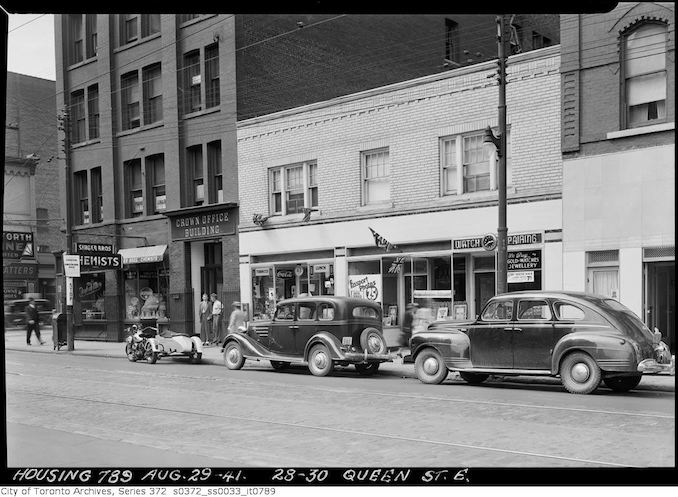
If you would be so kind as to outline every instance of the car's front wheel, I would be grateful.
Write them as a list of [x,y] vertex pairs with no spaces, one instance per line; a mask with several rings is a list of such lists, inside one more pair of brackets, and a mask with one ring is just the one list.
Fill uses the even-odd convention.
[[[136,350],[135,352],[132,345],[129,341],[126,345],[126,349],[125,349],[128,360],[132,362],[136,362],[137,358]],[[56,350],[56,345],[55,348]]]
[[587,354],[582,352],[574,352],[567,355],[561,363],[560,372],[561,382],[568,392],[576,394],[588,394],[594,391],[599,385],[601,381],[601,370],[593,358]]
[[380,363],[376,362],[372,363],[366,363],[368,364],[360,363],[356,363],[355,366],[356,369],[359,374],[365,376],[373,375],[379,369]]
[[245,359],[242,353],[242,349],[239,343],[235,342],[230,342],[225,346],[224,353],[224,360],[225,364],[229,369],[234,370],[238,370],[242,368],[244,364]]
[[146,343],[145,353],[145,357],[147,361],[151,364],[155,364],[157,362],[158,358],[158,352],[154,351],[150,342]]
[[464,372],[459,372],[461,378],[465,381],[470,384],[479,384],[485,381],[489,376],[489,374],[474,373]]
[[312,347],[309,353],[308,366],[311,373],[316,376],[326,376],[333,370],[333,361],[328,349],[325,345],[319,344]]
[[607,387],[616,392],[626,392],[636,387],[640,382],[642,378],[642,375],[632,375],[634,376],[612,377],[604,378],[604,382]]
[[422,382],[430,384],[440,384],[448,377],[448,370],[440,353],[436,350],[432,348],[426,348],[417,354],[415,361],[415,369],[417,376]]

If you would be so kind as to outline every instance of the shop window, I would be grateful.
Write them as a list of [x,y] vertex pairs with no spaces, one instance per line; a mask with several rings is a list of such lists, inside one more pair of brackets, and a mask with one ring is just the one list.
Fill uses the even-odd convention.
[[78,280],[78,288],[79,302],[81,309],[82,320],[101,320],[106,318],[104,301],[105,285],[105,272],[99,272],[97,273],[83,273]]
[[122,130],[128,130],[141,126],[139,88],[137,71],[132,71],[121,76],[121,101],[122,123]]
[[85,103],[85,97],[84,90],[78,90],[71,93],[70,103],[71,135],[70,139],[72,144],[75,144],[86,141],[86,126]]
[[196,145],[187,148],[187,173],[190,175],[189,180],[188,205],[202,205],[205,200],[205,196],[203,170],[203,164],[202,145]]
[[619,288],[619,255],[618,250],[606,250],[604,251],[597,251],[587,252],[587,292],[611,298],[620,301]]
[[99,97],[98,86],[99,85],[95,84],[88,87],[87,92],[87,97],[88,101],[87,108],[88,130],[89,134],[88,137],[90,140],[98,138],[100,134],[99,128],[100,124]]
[[269,169],[270,213],[284,215],[302,213],[305,208],[318,207],[317,163],[313,162],[305,162],[271,169]]
[[167,298],[169,286],[169,272],[163,263],[156,264],[138,264],[124,271],[124,283],[126,320],[150,319],[164,320],[169,318],[167,312]]
[[210,185],[210,203],[222,203],[224,199],[223,190],[223,174],[221,148],[221,141],[217,140],[212,142],[207,143],[207,157],[209,176],[211,178]]
[[206,94],[205,96],[206,108],[217,107],[220,103],[220,86],[219,63],[219,55],[218,44],[215,44],[205,47],[205,82],[206,86],[205,90]]
[[124,163],[125,179],[128,194],[128,198],[126,205],[127,217],[138,217],[144,215],[144,197],[141,162],[141,159],[134,159]]
[[164,154],[158,154],[152,156],[146,157],[146,172],[149,183],[149,189],[151,193],[151,199],[152,205],[150,210],[155,214],[163,213],[166,209],[165,171],[164,164]]
[[157,63],[142,69],[143,89],[143,120],[144,124],[149,124],[163,120],[163,100],[162,91],[161,68],[161,64]]
[[363,204],[366,205],[383,203],[390,201],[390,190],[391,186],[389,156],[388,148],[363,152],[361,153],[363,188]]
[[101,167],[91,169],[91,181],[92,203],[93,201],[91,218],[93,223],[99,223],[103,221],[103,205],[102,182]]
[[183,113],[186,114],[201,110],[201,83],[200,50],[194,50],[185,54],[183,58]]
[[666,64],[667,26],[663,23],[645,23],[623,35],[622,68],[622,81],[624,102],[623,117],[627,128],[652,124],[662,121],[666,118],[667,79]]
[[75,224],[86,224],[90,223],[90,217],[89,204],[87,180],[87,171],[81,171],[74,173],[74,192],[77,204]]

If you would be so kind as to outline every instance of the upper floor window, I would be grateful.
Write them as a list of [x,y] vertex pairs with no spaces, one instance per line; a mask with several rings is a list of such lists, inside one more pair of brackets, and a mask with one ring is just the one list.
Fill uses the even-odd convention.
[[126,130],[135,128],[141,125],[138,76],[137,71],[135,71],[121,75],[121,100],[122,122],[122,129]]
[[552,45],[552,40],[549,38],[533,30],[532,37],[532,49],[538,49],[550,46]]
[[161,72],[161,65],[158,63],[142,69],[143,87],[144,115],[144,124],[148,124],[159,121],[163,119],[163,106]]
[[458,23],[450,19],[445,19],[445,28],[446,32],[445,45],[445,57],[448,61],[460,63],[459,33]]
[[[161,71],[161,64],[157,63],[142,68],[142,96],[140,92],[138,71],[132,71],[121,76],[121,109],[122,117],[121,130],[127,130],[139,127],[143,124],[147,125],[162,120],[163,116],[163,105]],[[139,103],[143,98],[143,106]]]
[[624,35],[623,52],[623,95],[624,99],[623,118],[627,128],[657,123],[666,118],[667,78],[666,67],[666,56],[667,28],[665,24],[655,23],[646,23]]
[[218,44],[213,44],[201,49],[196,49],[184,54],[182,64],[181,93],[182,97],[181,102],[183,114],[187,114],[207,108],[215,107],[220,104],[220,84],[219,55]]
[[382,149],[363,152],[361,154],[363,189],[363,204],[365,205],[386,202],[390,200],[390,186],[391,188],[389,157],[389,149]]
[[84,57],[82,14],[70,14],[68,17],[69,49],[70,57],[69,64],[75,64],[82,61]]
[[93,223],[99,223],[103,221],[103,193],[102,182],[101,167],[96,167],[91,170],[91,186],[92,204],[93,202],[91,218]]
[[88,127],[89,139],[93,139],[98,138],[100,133],[99,126],[100,113],[99,112],[99,100],[98,85],[96,84],[88,87],[87,92],[88,110],[87,108]]
[[126,204],[126,217],[138,217],[144,215],[144,195],[141,159],[132,159],[124,163],[124,168],[126,188],[128,194]]
[[75,216],[75,224],[86,224],[90,223],[90,216],[88,192],[87,179],[87,171],[79,171],[74,173],[74,191],[76,203]]
[[166,211],[166,196],[165,179],[164,158],[164,154],[157,154],[146,158],[146,172],[148,179],[149,189],[151,193],[150,197],[152,203],[150,211],[156,214]]
[[204,175],[203,172],[203,162],[202,145],[196,145],[187,148],[187,172],[190,176],[189,178],[188,205],[202,205],[205,201]]
[[86,57],[89,58],[93,57],[97,55],[97,44],[98,40],[97,35],[97,14],[86,14],[86,30],[85,34],[86,40]]
[[120,44],[123,45],[136,41],[138,38],[138,14],[124,14],[120,16]]
[[217,140],[212,142],[207,143],[207,152],[208,172],[211,179],[210,184],[210,203],[222,203],[224,198],[223,191],[223,173],[221,151],[221,141]]
[[318,207],[317,164],[313,162],[305,162],[297,164],[279,167],[269,170],[270,213],[284,215],[304,212],[304,208]]
[[219,55],[218,44],[215,44],[205,47],[205,95],[206,109],[220,105],[220,90],[219,86],[220,82],[219,75]]
[[146,37],[156,33],[160,32],[160,14],[141,14],[141,33],[142,37]]
[[49,226],[49,212],[47,208],[40,208],[40,207],[36,209],[37,228],[38,232],[44,232],[48,230]]
[[70,106],[71,128],[70,126],[71,136],[71,142],[72,144],[83,142],[86,140],[86,126],[85,103],[85,94],[84,90],[78,90],[71,93]]
[[194,50],[184,55],[183,62],[183,94],[184,114],[201,110],[201,87],[202,79],[200,67],[200,50]]
[[180,24],[185,23],[191,20],[200,16],[200,14],[178,14],[178,20]]

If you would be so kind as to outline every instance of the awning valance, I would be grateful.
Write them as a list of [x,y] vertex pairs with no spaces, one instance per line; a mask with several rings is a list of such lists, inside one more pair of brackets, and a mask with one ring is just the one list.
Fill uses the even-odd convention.
[[163,245],[158,245],[125,249],[121,249],[117,252],[122,256],[123,264],[124,265],[148,263],[161,262],[167,249],[167,244]]

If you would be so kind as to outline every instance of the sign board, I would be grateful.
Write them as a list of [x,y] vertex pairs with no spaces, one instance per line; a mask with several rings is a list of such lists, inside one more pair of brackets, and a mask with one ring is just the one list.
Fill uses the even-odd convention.
[[255,268],[255,276],[263,277],[267,277],[270,276],[270,268]]
[[279,278],[285,279],[289,279],[293,278],[293,274],[292,270],[277,270],[276,273],[276,277]]
[[301,266],[299,265],[294,268],[294,274],[299,277],[303,275],[304,271],[304,268]]
[[2,241],[3,245],[3,260],[18,260],[24,258],[34,258],[34,240],[32,232],[15,232],[3,231],[3,237]]
[[362,298],[381,303],[382,301],[382,282],[380,274],[371,274],[369,275],[349,275],[348,279],[349,291],[349,296],[351,297]]
[[80,277],[80,256],[76,254],[64,254],[63,257],[64,275],[71,278],[74,277]]
[[104,255],[79,255],[80,267],[80,271],[101,270],[114,270],[122,268],[122,257],[120,254]]
[[[468,251],[484,249],[487,250],[494,250],[496,247],[496,237],[493,233],[481,236],[453,240],[453,249],[456,251]],[[507,246],[526,245],[537,245],[542,243],[543,235],[541,232],[536,232],[532,233],[527,233],[507,235]]]
[[511,271],[507,273],[507,283],[519,283],[534,282],[534,271]]
[[73,278],[71,277],[66,277],[66,305],[68,306],[72,306],[74,302],[74,289]]
[[315,264],[312,266],[314,274],[321,273],[328,275],[330,274],[330,265],[329,263],[327,264]]
[[30,264],[18,262],[13,262],[3,266],[3,278],[5,281],[10,280],[23,280],[36,279],[38,275],[38,265],[34,263]]
[[541,257],[541,250],[524,250],[522,251],[511,251],[507,253],[507,271],[516,271],[537,270],[542,268]]
[[109,255],[115,253],[113,245],[109,244],[91,243],[81,243],[77,242],[76,245],[76,251],[79,255],[90,254],[94,254],[98,255],[105,254]]
[[230,215],[229,210],[224,209],[206,213],[171,216],[171,235],[173,241],[180,240],[190,240],[204,238],[213,238],[225,235],[230,235],[235,234],[236,219]]
[[414,290],[413,295],[414,299],[452,299],[452,290]]

